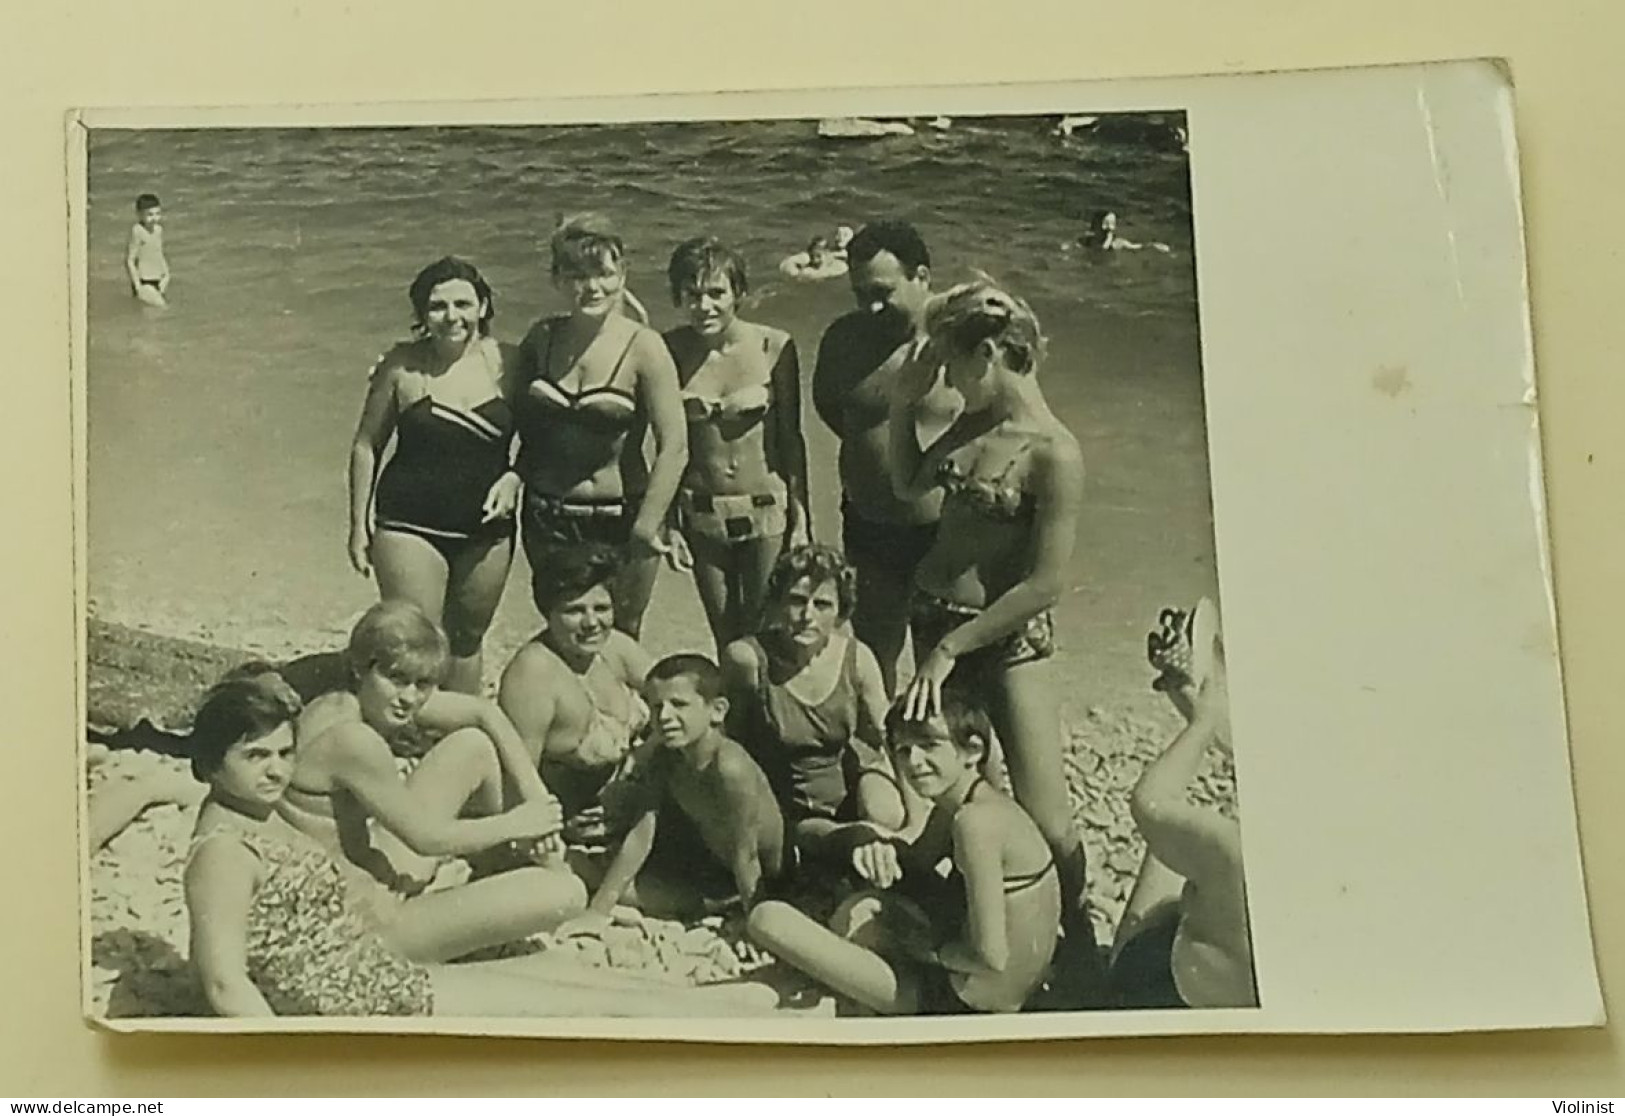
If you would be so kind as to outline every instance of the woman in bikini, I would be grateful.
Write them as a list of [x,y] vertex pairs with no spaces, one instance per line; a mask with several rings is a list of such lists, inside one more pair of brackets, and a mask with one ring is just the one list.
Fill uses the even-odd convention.
[[[1067,583],[1082,499],[1084,468],[1078,441],[1048,407],[1035,376],[1044,349],[1038,321],[1027,305],[985,280],[954,287],[927,304],[924,339],[895,382],[890,421],[891,470],[900,495],[912,499],[935,488],[943,491],[942,517],[935,542],[916,570],[910,624],[920,664],[902,699],[907,716],[929,718],[940,706],[942,686],[951,679],[983,696],[1004,754],[1015,799],[1032,815],[1056,855],[1064,904],[1065,952],[1080,999],[1100,996],[1103,973],[1084,899],[1085,857],[1081,838],[1073,826],[1064,768],[1058,693],[1050,662],[1055,650],[1052,610]],[[944,369],[946,382],[964,398],[964,412],[925,450],[914,436],[917,409]]]
[[856,594],[856,573],[837,551],[809,544],[786,551],[769,574],[760,632],[727,645],[721,663],[729,704],[728,735],[744,744],[766,773],[789,827],[792,843],[804,859],[828,861],[846,859],[830,841],[844,822],[865,821],[890,832],[902,829],[912,816],[884,748],[883,725],[888,703],[878,664],[872,652],[846,630]]
[[[284,820],[321,845],[345,867],[359,895],[365,897],[379,931],[404,955],[421,960],[444,960],[550,928],[581,911],[586,901],[585,889],[561,862],[559,803],[543,784],[512,725],[492,701],[437,689],[447,656],[445,638],[421,611],[405,601],[384,601],[367,611],[352,632],[347,654],[354,681],[352,690],[323,695],[296,713],[297,762],[277,807]],[[447,890],[423,892],[441,858],[477,856],[514,845],[522,848],[526,867]],[[400,776],[398,753],[421,755],[408,777]]]
[[653,660],[636,641],[615,627],[617,603],[611,590],[621,574],[621,559],[611,547],[587,545],[557,552],[533,577],[533,596],[547,627],[518,651],[501,678],[498,703],[517,729],[531,763],[538,766],[549,788],[559,795],[574,866],[591,878],[637,816],[638,745],[649,716],[640,692]]
[[602,972],[546,952],[494,962],[458,964],[425,963],[406,954],[376,930],[340,865],[316,842],[288,823],[277,811],[295,773],[295,729],[300,700],[281,677],[263,665],[235,672],[209,692],[196,718],[189,742],[194,774],[210,788],[198,816],[183,880],[191,927],[191,958],[211,1008],[220,1016],[477,1016],[481,1017],[711,1015],[733,1016],[771,1011],[777,996],[759,985],[680,989],[633,975]]
[[[444,628],[452,655],[446,688],[476,694],[482,682],[481,644],[498,605],[512,558],[514,526],[511,511],[501,511],[487,495],[508,467],[514,419],[503,393],[510,353],[489,334],[495,305],[490,287],[473,264],[448,256],[422,270],[408,289],[418,338],[391,348],[375,366],[350,455],[350,561],[359,574],[375,574],[382,598],[410,600]],[[397,440],[394,454],[379,473],[379,459],[392,436]]]
[[[507,512],[521,503],[521,539],[533,572],[545,566],[551,551],[585,543],[609,544],[620,552],[625,566],[616,588],[618,625],[635,639],[651,595],[660,555],[670,554],[666,520],[686,465],[687,433],[675,369],[660,334],[621,313],[625,277],[623,242],[601,217],[583,215],[563,221],[551,240],[551,272],[555,285],[573,300],[571,314],[537,322],[519,346],[513,392],[520,445],[515,471],[505,474],[492,491],[492,507]],[[645,435],[652,430],[655,452],[652,464],[644,458]]]
[[[946,1014],[1018,1012],[1028,1005],[1047,977],[1058,939],[1061,901],[1054,856],[1034,822],[1016,803],[986,782],[980,773],[992,737],[986,714],[950,690],[937,713],[924,720],[904,718],[899,707],[887,719],[888,740],[896,763],[915,792],[933,804],[931,814],[916,839],[873,842],[856,850],[861,872],[885,891],[860,894],[845,902],[828,929],[788,904],[771,900],[756,907],[748,921],[752,938],[767,951],[869,1009],[886,1014]],[[952,866],[945,878],[936,869],[945,861]]]
[[718,649],[754,630],[767,577],[786,543],[807,538],[806,450],[801,428],[799,363],[794,340],[783,331],[745,321],[736,312],[749,287],[743,259],[714,238],[696,238],[680,245],[671,258],[668,275],[673,301],[687,313],[690,323],[664,335],[677,367],[688,428],[689,459],[678,498],[679,523],[693,558],[695,580]]

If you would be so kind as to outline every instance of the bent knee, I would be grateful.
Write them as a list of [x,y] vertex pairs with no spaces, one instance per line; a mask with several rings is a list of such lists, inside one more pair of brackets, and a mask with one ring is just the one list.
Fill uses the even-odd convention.
[[589,899],[584,882],[567,869],[536,866],[516,870],[516,875],[522,877],[525,887],[537,897],[538,904],[560,917],[569,917],[584,911]]
[[444,624],[444,628],[450,655],[455,658],[468,658],[479,653],[482,647],[483,639],[489,627],[489,618],[480,619],[456,616],[448,611]]

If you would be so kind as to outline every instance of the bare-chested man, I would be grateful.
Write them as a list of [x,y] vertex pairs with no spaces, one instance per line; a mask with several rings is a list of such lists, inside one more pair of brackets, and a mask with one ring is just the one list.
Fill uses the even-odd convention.
[[[909,502],[896,497],[888,466],[887,416],[892,383],[920,331],[924,306],[930,294],[930,255],[917,229],[903,220],[879,220],[864,227],[847,245],[850,284],[859,307],[834,321],[820,342],[813,382],[814,406],[840,440],[839,471],[842,488],[842,547],[858,574],[858,594],[852,621],[854,634],[876,654],[889,694],[895,691],[897,665],[907,633],[907,611],[914,568],[931,547],[939,511],[939,491]],[[920,405],[917,432],[926,445],[950,425],[960,406],[957,394],[940,381]]]

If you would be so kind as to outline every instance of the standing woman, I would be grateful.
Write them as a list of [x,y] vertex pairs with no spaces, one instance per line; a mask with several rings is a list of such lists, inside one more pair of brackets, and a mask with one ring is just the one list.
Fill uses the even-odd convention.
[[[670,552],[666,519],[687,459],[686,431],[675,368],[659,333],[625,315],[624,243],[604,218],[587,213],[563,220],[550,241],[553,283],[572,301],[571,313],[536,322],[519,346],[514,395],[520,447],[515,471],[503,476],[491,493],[492,507],[508,511],[519,503],[522,484],[521,539],[533,573],[546,563],[548,550],[594,543],[615,547],[625,564],[616,588],[617,627],[636,638],[653,588],[659,558]],[[645,458],[644,442],[652,430],[655,450],[653,465]]]
[[[376,364],[350,454],[350,561],[359,574],[375,574],[382,599],[408,600],[441,625],[451,646],[445,688],[476,694],[481,684],[483,638],[496,611],[512,558],[514,527],[510,510],[500,514],[487,494],[507,469],[514,420],[503,390],[508,353],[489,333],[494,309],[492,290],[472,263],[448,256],[421,270],[408,289],[418,338],[395,346]],[[396,450],[380,474],[378,462],[391,437],[396,437]]]
[[690,323],[665,333],[666,343],[675,361],[688,431],[689,457],[678,498],[679,524],[694,559],[694,576],[718,649],[754,631],[768,576],[787,543],[808,537],[806,448],[801,428],[799,359],[794,341],[787,332],[740,319],[739,304],[749,290],[742,258],[712,236],[681,243],[671,258],[667,274],[674,303],[685,311]]
[[[926,305],[925,338],[898,377],[891,405],[890,450],[898,495],[912,500],[937,487],[943,490],[941,525],[934,544],[917,568],[909,621],[921,663],[902,700],[907,716],[925,721],[939,714],[942,686],[951,679],[984,699],[1004,752],[1015,797],[1039,825],[1056,856],[1063,902],[1064,951],[1080,981],[1099,987],[1100,960],[1084,901],[1085,853],[1072,822],[1065,775],[1057,682],[1049,662],[1055,650],[1052,610],[1068,580],[1082,500],[1084,467],[1078,442],[1046,403],[1035,375],[1044,350],[1038,322],[1030,307],[987,281],[958,285]],[[964,396],[964,410],[944,434],[923,451],[914,433],[916,410],[943,370],[947,384]]]

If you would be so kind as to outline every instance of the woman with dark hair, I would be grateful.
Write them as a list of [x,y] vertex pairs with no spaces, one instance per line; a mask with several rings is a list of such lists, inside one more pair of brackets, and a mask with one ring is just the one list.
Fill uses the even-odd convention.
[[191,928],[191,959],[211,1008],[220,1016],[477,1016],[481,1017],[707,1015],[760,1014],[771,1010],[778,997],[763,986],[680,989],[633,975],[601,972],[547,953],[482,963],[449,964],[414,961],[378,932],[338,863],[318,844],[288,824],[277,810],[294,774],[294,720],[300,699],[272,668],[253,664],[230,674],[206,696],[189,740],[194,773],[210,787],[198,817],[183,881]]
[[787,541],[807,538],[806,448],[801,428],[800,367],[794,339],[785,331],[746,321],[737,314],[749,288],[743,258],[713,237],[686,240],[674,252],[667,271],[673,302],[687,313],[689,323],[664,334],[676,364],[688,431],[689,456],[678,498],[679,525],[693,558],[693,574],[718,649],[754,629],[768,575]]
[[[562,221],[550,242],[552,282],[571,299],[571,313],[536,322],[518,348],[514,393],[520,449],[515,470],[504,475],[491,492],[491,506],[507,514],[519,507],[522,542],[533,573],[545,567],[550,551],[590,543],[614,546],[624,563],[616,585],[617,625],[635,638],[651,596],[660,556],[671,554],[667,517],[686,464],[687,436],[675,368],[659,333],[626,315],[625,244],[605,219],[585,213]],[[646,435],[653,432],[654,461],[645,457]]]
[[[982,695],[1004,753],[1015,798],[1037,823],[1055,854],[1064,906],[1065,958],[1072,963],[1081,995],[1098,995],[1103,972],[1084,899],[1085,853],[1072,819],[1065,775],[1058,684],[1050,662],[1056,649],[1052,611],[1067,583],[1082,503],[1084,467],[1078,441],[1045,402],[1037,375],[1045,347],[1038,320],[1027,304],[983,279],[954,287],[925,305],[925,335],[894,382],[889,431],[892,473],[899,497],[913,500],[940,489],[943,509],[935,541],[915,571],[910,623],[919,666],[901,699],[906,716],[923,721],[937,715],[949,679]],[[923,450],[915,434],[918,408],[940,378],[963,396],[964,409],[947,431]]]
[[550,790],[558,796],[563,809],[565,838],[573,845],[598,849],[613,845],[630,818],[622,816],[620,794],[633,771],[633,753],[649,718],[640,690],[653,660],[635,640],[616,628],[617,602],[612,591],[623,569],[614,548],[590,545],[554,551],[532,577],[535,605],[546,621],[546,629],[519,650],[502,675],[498,703],[514,725]]
[[855,572],[839,553],[825,546],[807,544],[784,552],[769,576],[759,632],[726,646],[721,663],[729,706],[729,735],[743,743],[767,774],[795,844],[803,855],[829,860],[832,837],[851,821],[869,822],[891,832],[902,828],[912,818],[884,747],[884,722],[889,704],[875,655],[846,629],[857,593]]
[[[500,509],[488,494],[508,467],[514,420],[504,391],[507,354],[489,332],[495,306],[491,289],[473,264],[448,256],[424,268],[409,287],[416,339],[395,346],[376,363],[350,454],[350,561],[359,574],[375,574],[382,598],[410,600],[443,627],[451,645],[446,687],[468,693],[478,692],[482,674],[481,644],[496,610],[512,558],[514,527],[510,509]],[[380,474],[378,460],[393,436],[396,450]]]

